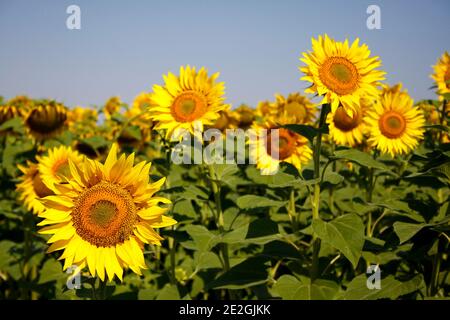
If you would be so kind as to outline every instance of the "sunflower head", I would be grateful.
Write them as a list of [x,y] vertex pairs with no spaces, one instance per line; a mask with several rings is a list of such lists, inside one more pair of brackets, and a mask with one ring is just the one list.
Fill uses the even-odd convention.
[[309,99],[299,93],[290,93],[287,98],[280,94],[275,94],[276,102],[270,106],[273,108],[270,114],[274,115],[278,115],[282,114],[283,117],[291,119],[288,122],[295,124],[304,124],[311,123],[314,119],[317,109],[312,102],[309,101]]
[[69,147],[64,146],[60,146],[49,150],[47,155],[39,158],[38,167],[42,181],[49,189],[54,191],[55,188],[54,185],[60,183],[68,181],[72,179],[70,172],[69,164],[69,160],[77,166],[81,165],[83,158],[83,156]]
[[29,109],[31,104],[32,104],[32,100],[25,96],[18,96],[11,99],[6,103],[0,102],[0,125],[13,118],[18,117],[23,117]]
[[239,106],[239,107],[232,111],[232,114],[235,119],[237,123],[237,127],[245,130],[249,128],[253,123],[255,119],[255,110],[245,104],[243,104]]
[[119,112],[123,104],[120,98],[121,97],[114,96],[108,99],[103,107],[103,112],[105,116],[106,119],[109,120],[113,114]]
[[154,195],[164,183],[164,179],[151,183],[149,177],[150,163],[142,162],[134,165],[134,154],[127,157],[123,154],[117,159],[117,144],[113,144],[105,163],[85,158],[79,166],[69,158],[69,165],[71,180],[55,185],[56,194],[42,199],[45,209],[40,215],[44,220],[38,224],[43,227],[39,233],[51,235],[48,241],[51,245],[48,252],[64,250],[60,259],[64,259],[64,270],[76,263],[81,269],[87,266],[90,274],[104,280],[106,276],[110,281],[116,276],[122,281],[123,269],[129,268],[138,274],[147,267],[144,260],[143,250],[145,244],[159,245],[163,238],[153,229],[174,225],[176,221],[164,215],[168,208],[160,205],[171,203],[168,199]]
[[311,86],[305,91],[308,93],[317,94],[323,96],[321,104],[330,103],[334,112],[341,104],[345,111],[350,115],[359,108],[359,102],[362,97],[373,98],[377,97],[379,82],[384,79],[384,72],[375,69],[381,66],[381,62],[378,57],[369,57],[370,52],[366,44],[359,46],[359,39],[357,39],[350,45],[348,41],[338,42],[325,35],[312,40],[312,52],[303,53],[303,58],[299,59],[307,65],[299,68],[305,75],[300,79],[310,82]]
[[258,104],[255,113],[257,119],[258,117],[258,121],[264,121],[264,119],[268,116],[272,114],[275,108],[272,105],[270,101],[264,100],[266,101],[260,101]]
[[450,93],[450,54],[446,51],[440,58],[437,63],[434,67],[434,74],[430,75],[435,82],[437,89],[437,93],[441,95],[448,93]]
[[67,114],[67,110],[65,106],[55,101],[40,100],[35,102],[27,114],[25,122],[28,131],[36,140],[43,140],[57,136],[66,126]]
[[363,120],[367,112],[372,106],[372,101],[365,99],[361,99],[360,108],[354,112],[351,116],[346,112],[342,106],[338,107],[335,111],[330,112],[327,116],[326,122],[328,123],[329,129],[329,136],[334,143],[351,147],[361,144],[363,141],[366,130],[365,124]]
[[166,130],[166,138],[170,138],[172,134],[180,129],[185,129],[193,133],[196,126],[203,130],[203,125],[212,125],[219,117],[219,111],[223,110],[227,107],[224,103],[224,92],[225,88],[223,83],[217,83],[216,80],[219,74],[217,73],[209,77],[206,69],[202,68],[197,72],[196,68],[188,67],[181,67],[179,77],[171,73],[164,77],[165,86],[153,85],[152,104],[148,109],[150,118],[157,123],[155,127],[156,130]]
[[54,192],[47,187],[43,180],[39,171],[38,164],[30,162],[27,162],[27,166],[18,165],[19,170],[24,174],[18,178],[20,182],[17,184],[16,189],[19,194],[19,200],[23,201],[26,208],[36,214],[41,213],[44,209],[43,205],[39,199],[54,194]]
[[418,107],[414,107],[412,98],[404,91],[400,92],[387,92],[381,95],[380,99],[375,103],[373,108],[367,113],[366,122],[370,136],[368,141],[371,146],[375,147],[384,153],[388,153],[392,156],[399,154],[406,154],[416,147],[423,136],[424,131],[423,127],[425,120],[422,112]]
[[238,126],[238,122],[233,111],[229,108],[232,106],[228,105],[227,106],[224,110],[219,111],[219,117],[211,127],[219,130],[223,132],[227,129],[231,129],[239,127]]
[[312,151],[308,145],[308,140],[304,137],[287,129],[280,127],[272,121],[267,121],[260,125],[254,124],[252,127],[255,136],[249,139],[250,157],[253,163],[256,163],[257,167],[263,175],[270,175],[276,173],[281,162],[285,162],[290,163],[298,169],[298,170],[312,158]]

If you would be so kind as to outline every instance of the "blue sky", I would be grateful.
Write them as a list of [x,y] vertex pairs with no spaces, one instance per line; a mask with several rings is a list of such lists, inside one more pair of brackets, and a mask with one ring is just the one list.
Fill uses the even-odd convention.
[[[236,106],[243,102],[254,105],[260,100],[273,98],[274,93],[286,94],[304,89],[308,85],[299,80],[300,52],[310,50],[310,38],[326,32],[337,40],[360,38],[369,45],[372,53],[381,57],[390,84],[401,81],[415,99],[434,97],[429,76],[438,57],[446,50],[450,51],[450,36],[448,24],[450,20],[450,0],[419,1],[395,0],[288,1],[240,0],[214,1],[196,0],[146,1],[66,0],[14,1],[0,0],[0,94],[7,98],[23,93],[36,98],[54,98],[71,106],[100,105],[111,95],[118,95],[128,104],[140,91],[150,91],[153,84],[162,84],[162,75],[169,71],[178,72],[179,66],[187,64],[207,67],[210,72],[221,72],[220,80],[226,83],[228,102]],[[382,30],[368,30],[366,26],[367,8],[371,3],[381,7]],[[81,7],[81,30],[67,30],[66,25],[66,9],[71,3]]]

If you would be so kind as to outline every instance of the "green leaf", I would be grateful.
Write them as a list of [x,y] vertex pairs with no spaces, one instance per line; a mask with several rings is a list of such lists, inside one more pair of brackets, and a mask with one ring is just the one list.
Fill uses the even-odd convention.
[[423,275],[418,275],[406,282],[401,282],[397,280],[391,275],[381,280],[381,289],[369,289],[367,286],[367,275],[361,274],[353,279],[348,285],[346,290],[342,297],[344,300],[365,300],[388,299],[394,299],[421,289],[424,286]]
[[333,158],[338,159],[345,159],[354,162],[358,163],[359,165],[371,168],[379,169],[384,170],[388,170],[388,168],[383,164],[375,160],[368,154],[358,150],[354,149],[347,149],[345,150],[340,150],[335,152]]
[[317,280],[312,284],[308,282],[307,283],[303,283],[293,276],[289,275],[282,275],[277,281],[273,288],[276,294],[285,300],[329,300],[334,298],[338,292],[339,286],[334,282],[326,280]]
[[330,222],[325,222],[318,219],[313,220],[312,227],[314,231],[322,241],[324,241],[334,248],[340,251],[352,264],[355,269],[361,256],[364,243],[364,225],[358,215],[354,214],[347,214],[337,218]]
[[215,288],[238,289],[246,288],[267,282],[268,278],[268,269],[270,266],[269,258],[265,257],[252,257],[232,267],[230,270],[208,284],[206,290]]
[[156,298],[156,300],[179,300],[181,299],[177,286],[168,284],[166,284],[163,289],[162,288]]
[[287,201],[280,201],[269,199],[265,197],[253,195],[246,195],[239,197],[237,200],[237,204],[239,208],[244,209],[248,209],[262,207],[280,207],[285,205]]
[[53,259],[48,259],[44,264],[40,272],[39,284],[43,284],[48,282],[57,281],[61,279],[68,278],[70,275],[63,272],[61,263]]
[[138,296],[138,300],[154,300],[158,293],[158,290],[151,288],[147,288],[149,289],[145,289],[139,290]]
[[396,233],[399,238],[401,244],[409,240],[410,239],[423,228],[429,225],[424,223],[418,224],[402,222],[395,222],[393,225],[395,233]]
[[323,182],[327,182],[333,185],[337,185],[343,182],[344,178],[343,176],[337,173],[333,172],[329,172],[324,175],[324,177]]
[[199,251],[208,251],[214,247],[218,242],[218,236],[209,231],[206,227],[198,225],[189,225],[185,227],[185,229],[189,235],[190,235]]
[[309,125],[297,124],[289,124],[282,126],[285,128],[291,131],[301,135],[305,137],[312,143],[313,143],[314,138],[318,135],[319,131],[318,129],[314,127]]
[[215,253],[211,252],[195,252],[194,255],[194,260],[195,268],[199,270],[206,269],[213,269],[217,268],[220,269],[223,267],[219,258]]

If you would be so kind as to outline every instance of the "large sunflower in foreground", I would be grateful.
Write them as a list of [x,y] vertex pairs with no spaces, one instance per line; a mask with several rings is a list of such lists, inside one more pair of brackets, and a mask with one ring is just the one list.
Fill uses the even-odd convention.
[[209,77],[205,68],[201,68],[198,72],[195,68],[189,66],[185,67],[181,66],[179,77],[171,73],[164,77],[165,86],[153,85],[152,105],[148,110],[152,120],[157,121],[156,130],[166,130],[166,138],[170,138],[173,133],[178,134],[180,129],[184,129],[194,133],[194,128],[203,131],[203,125],[212,125],[219,117],[219,111],[225,110],[224,97],[224,92],[225,88],[223,82],[219,83],[215,82],[220,73],[216,73]]
[[352,147],[363,142],[364,137],[365,125],[363,118],[371,104],[363,98],[359,109],[354,112],[352,116],[347,114],[342,106],[338,107],[336,110],[329,113],[326,120],[329,126],[329,137],[337,144]]
[[64,270],[75,264],[81,269],[87,266],[92,276],[98,275],[102,281],[106,277],[111,281],[115,275],[122,281],[124,268],[129,268],[141,275],[141,270],[146,268],[143,252],[144,243],[160,245],[162,238],[153,229],[174,225],[176,221],[162,214],[168,209],[159,206],[160,203],[167,204],[171,201],[154,195],[164,183],[165,178],[153,183],[149,182],[150,163],[141,162],[134,166],[134,154],[127,157],[123,154],[117,159],[117,143],[113,145],[104,164],[86,158],[79,168],[69,159],[70,172],[72,179],[63,184],[55,185],[56,195],[47,197],[41,200],[46,208],[39,216],[45,219],[38,225],[45,226],[38,232],[51,235],[48,241],[51,245],[47,252],[65,250],[59,259],[65,259]]
[[339,43],[325,35],[312,40],[312,52],[307,53],[303,53],[303,58],[299,59],[307,65],[299,68],[305,75],[300,79],[310,82],[311,86],[304,91],[306,92],[323,96],[321,104],[330,103],[333,111],[337,109],[339,105],[343,106],[345,111],[350,115],[359,108],[360,99],[363,97],[369,98],[376,98],[378,95],[378,89],[379,81],[384,79],[384,72],[375,69],[381,66],[381,62],[378,57],[370,57],[370,51],[367,45],[359,45],[359,39],[356,39],[350,46],[348,40]]
[[49,189],[54,190],[54,184],[64,182],[72,178],[69,166],[69,159],[78,167],[80,166],[83,160],[83,156],[69,147],[64,146],[60,146],[49,150],[47,156],[40,157],[38,166],[41,178],[43,182]]
[[44,206],[39,199],[54,194],[54,192],[47,187],[44,183],[42,179],[39,171],[38,164],[27,161],[27,166],[18,165],[19,170],[24,174],[19,178],[20,182],[18,183],[16,188],[19,193],[19,200],[23,201],[26,208],[36,214],[38,214],[44,211]]
[[40,140],[51,138],[56,136],[65,128],[67,117],[67,108],[63,105],[54,101],[49,101],[43,100],[35,102],[29,111],[26,117],[25,123],[28,131],[35,139]]
[[423,138],[425,120],[422,111],[417,107],[413,107],[413,101],[411,97],[403,92],[398,92],[394,93],[388,92],[381,95],[380,99],[375,103],[373,108],[367,113],[366,122],[370,136],[368,140],[369,144],[378,149],[383,153],[388,153],[393,157],[398,154],[405,154],[412,150],[419,144],[419,140]]
[[436,85],[438,94],[443,94],[450,93],[450,56],[448,52],[445,52],[434,67],[434,73],[431,77],[435,80]]

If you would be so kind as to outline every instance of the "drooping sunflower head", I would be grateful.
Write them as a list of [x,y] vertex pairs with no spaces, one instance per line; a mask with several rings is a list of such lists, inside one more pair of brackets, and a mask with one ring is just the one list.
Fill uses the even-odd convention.
[[141,162],[134,166],[134,154],[127,157],[123,154],[117,159],[117,145],[114,143],[104,164],[85,158],[79,167],[69,158],[69,164],[71,179],[65,183],[55,184],[56,195],[42,199],[45,209],[39,216],[45,219],[38,225],[43,226],[39,233],[51,235],[48,241],[51,245],[48,252],[64,250],[60,259],[64,259],[64,270],[74,264],[81,269],[87,266],[91,276],[99,276],[102,281],[107,277],[110,281],[116,276],[122,281],[123,269],[129,268],[138,274],[147,267],[144,260],[143,249],[145,244],[160,245],[162,238],[154,229],[174,225],[176,221],[163,215],[168,209],[159,204],[170,204],[169,200],[154,194],[161,189],[165,178],[153,183],[149,181],[150,163]]
[[412,98],[404,92],[387,92],[381,96],[372,109],[367,113],[366,122],[370,136],[368,141],[371,146],[375,147],[383,153],[388,153],[393,157],[398,154],[406,154],[416,147],[423,136],[424,131],[423,126],[425,122],[422,111],[418,107],[414,107]]
[[249,128],[253,123],[255,119],[255,110],[245,104],[243,104],[239,106],[239,107],[232,111],[233,117],[236,119],[237,123],[237,127],[245,130]]
[[54,194],[54,192],[47,187],[42,178],[39,171],[38,164],[30,162],[27,162],[27,166],[18,165],[18,167],[23,174],[19,179],[21,181],[17,184],[16,189],[19,194],[19,200],[23,202],[26,208],[36,214],[43,212],[44,208],[43,204],[41,203],[39,199]]
[[274,109],[269,114],[276,115],[281,115],[286,118],[290,118],[289,122],[293,124],[304,124],[311,123],[314,119],[317,109],[311,101],[307,98],[299,93],[290,93],[287,98],[280,94],[275,94],[276,100],[275,104],[269,105]]
[[164,77],[165,86],[153,85],[152,104],[148,109],[151,120],[157,121],[155,128],[157,130],[166,130],[166,138],[170,138],[173,133],[181,129],[189,130],[192,134],[196,125],[202,131],[204,125],[212,125],[219,117],[219,111],[223,110],[227,107],[224,103],[224,92],[225,88],[224,83],[217,83],[216,80],[219,75],[218,72],[209,77],[206,69],[202,68],[197,72],[196,68],[186,67],[181,66],[179,77],[171,73]]
[[253,163],[256,163],[257,168],[260,169],[263,175],[270,175],[275,174],[278,170],[281,162],[285,162],[290,163],[298,169],[298,170],[312,158],[312,151],[308,144],[308,140],[304,137],[287,129],[279,127],[269,121],[262,125],[253,125],[252,129],[253,137],[251,134],[249,141],[250,158]]
[[373,98],[378,97],[378,90],[379,82],[384,79],[384,72],[375,69],[381,66],[381,62],[378,57],[370,57],[370,51],[367,45],[359,45],[359,39],[356,39],[350,46],[348,40],[339,43],[325,35],[312,40],[312,52],[304,53],[300,60],[307,65],[299,68],[305,75],[300,79],[310,82],[311,85],[305,92],[323,96],[321,104],[330,103],[334,112],[341,104],[345,110],[351,117],[351,113],[359,108],[359,102],[362,97]]
[[57,136],[66,126],[67,114],[67,108],[63,105],[54,101],[41,100],[35,102],[27,114],[25,122],[28,131],[36,140],[43,140]]
[[25,96],[18,96],[10,99],[6,104],[0,103],[0,125],[11,119],[15,117],[21,117],[25,115],[29,109],[32,103],[32,100]]
[[73,164],[79,167],[83,160],[83,156],[69,147],[64,146],[60,146],[49,150],[48,155],[40,157],[38,166],[41,178],[44,184],[51,190],[55,191],[54,184],[65,182],[72,179],[69,166],[69,160],[71,160]]
[[114,96],[108,99],[103,107],[103,113],[105,117],[105,119],[109,120],[113,114],[119,112],[123,104],[119,96]]
[[236,120],[233,111],[232,113],[231,107],[232,106],[228,105],[223,110],[219,111],[219,116],[218,118],[211,127],[219,130],[223,132],[227,129],[232,129],[237,128],[238,123],[237,122],[237,118]]
[[431,75],[432,79],[434,80],[437,87],[437,93],[441,95],[448,93],[450,93],[450,54],[446,51],[440,58],[437,63],[434,67],[434,74]]
[[338,107],[335,111],[330,112],[327,116],[327,122],[329,126],[329,136],[333,142],[339,145],[343,145],[353,147],[363,142],[364,136],[366,129],[364,117],[367,112],[372,106],[372,101],[363,98],[361,99],[360,108],[354,112],[352,116],[346,113],[342,106]]

